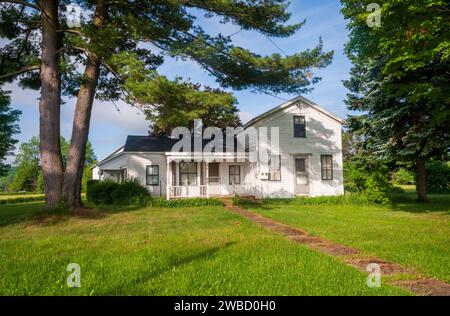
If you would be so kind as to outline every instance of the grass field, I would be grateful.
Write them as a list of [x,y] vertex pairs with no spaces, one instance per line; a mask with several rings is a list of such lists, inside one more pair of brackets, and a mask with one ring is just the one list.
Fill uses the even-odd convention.
[[398,194],[392,197],[394,204],[389,206],[323,205],[278,205],[263,206],[252,210],[278,221],[303,229],[314,235],[351,247],[358,249],[369,255],[374,255],[415,269],[427,276],[450,282],[450,195],[430,195],[431,203],[423,204],[415,204],[416,195],[412,192],[405,194]]
[[[239,216],[226,211],[223,207],[206,207],[170,209],[157,208],[131,209],[102,212],[97,217],[89,218],[48,216],[42,213],[42,203],[29,203],[0,207],[0,294],[5,295],[220,295],[409,295],[406,291],[383,284],[381,288],[370,288],[366,286],[366,276],[357,270],[342,264],[334,258],[314,251],[258,226]],[[69,274],[66,270],[68,263],[78,263],[81,268],[81,288],[69,288],[65,282]]]

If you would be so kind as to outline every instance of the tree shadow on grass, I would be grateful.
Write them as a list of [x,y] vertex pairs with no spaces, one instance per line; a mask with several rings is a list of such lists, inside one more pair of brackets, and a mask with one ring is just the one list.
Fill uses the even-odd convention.
[[[174,268],[180,267],[196,261],[198,261],[214,257],[216,253],[229,247],[237,243],[236,241],[230,241],[218,246],[212,247],[207,249],[189,254],[185,256],[175,256],[169,257],[166,263],[162,266],[155,270],[143,271],[139,276],[132,278],[127,278],[126,283],[120,286],[122,288],[136,288],[140,285],[146,284],[146,283],[151,281],[151,280],[159,277],[165,273],[174,270]],[[108,292],[114,293],[115,287],[110,288]]]
[[390,209],[394,211],[399,211],[415,213],[425,213],[438,212],[445,213],[450,215],[450,194],[430,194],[429,197],[430,201],[426,203],[419,203],[415,200],[417,199],[416,194],[412,193],[402,194],[393,194],[389,195],[391,203]]

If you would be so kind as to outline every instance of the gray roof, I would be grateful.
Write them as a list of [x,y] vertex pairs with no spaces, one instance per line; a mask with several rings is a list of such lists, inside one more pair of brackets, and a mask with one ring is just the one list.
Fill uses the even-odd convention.
[[173,145],[179,140],[169,138],[169,137],[165,136],[139,136],[131,135],[127,137],[126,142],[124,146],[124,151],[127,152],[167,152],[171,150]]
[[[139,136],[131,135],[127,137],[126,142],[124,146],[124,152],[170,152],[172,149],[174,144],[180,140],[178,139],[173,139],[167,136]],[[211,140],[209,139],[203,139],[202,144],[202,150]],[[224,147],[223,151],[226,151],[226,141],[224,138]],[[237,145],[235,141],[233,146],[236,151]],[[194,150],[194,146],[192,142],[191,147]]]

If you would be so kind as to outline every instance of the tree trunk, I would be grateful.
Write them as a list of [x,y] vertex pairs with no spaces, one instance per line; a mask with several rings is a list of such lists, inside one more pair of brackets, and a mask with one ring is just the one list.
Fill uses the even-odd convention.
[[[72,134],[67,164],[64,178],[63,191],[63,199],[70,209],[78,208],[82,206],[81,195],[81,186],[86,150],[86,146],[88,139],[89,130],[92,107],[96,91],[100,70],[101,60],[95,53],[89,53],[87,59],[84,75],[85,81],[81,86],[77,98],[73,124]],[[106,16],[106,9],[102,2],[98,0],[94,18],[94,24],[97,28],[101,27]]]
[[40,151],[44,184],[44,188],[46,199],[46,207],[50,209],[59,207],[61,201],[63,173],[62,159],[60,145],[60,108],[61,82],[60,73],[58,68],[59,60],[60,39],[57,31],[59,27],[58,18],[58,0],[46,0],[40,2],[42,26],[42,57],[40,78],[41,80],[41,95],[39,104],[40,122]]
[[421,159],[417,161],[417,178],[416,187],[418,198],[418,202],[426,202],[428,201],[426,185],[426,179],[425,160]]

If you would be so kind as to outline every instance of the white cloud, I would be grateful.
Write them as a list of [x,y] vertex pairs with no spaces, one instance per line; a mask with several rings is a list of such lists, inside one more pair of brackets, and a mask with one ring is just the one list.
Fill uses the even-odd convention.
[[254,117],[255,116],[251,113],[243,111],[240,111],[239,114],[239,116],[243,124],[244,124]]

